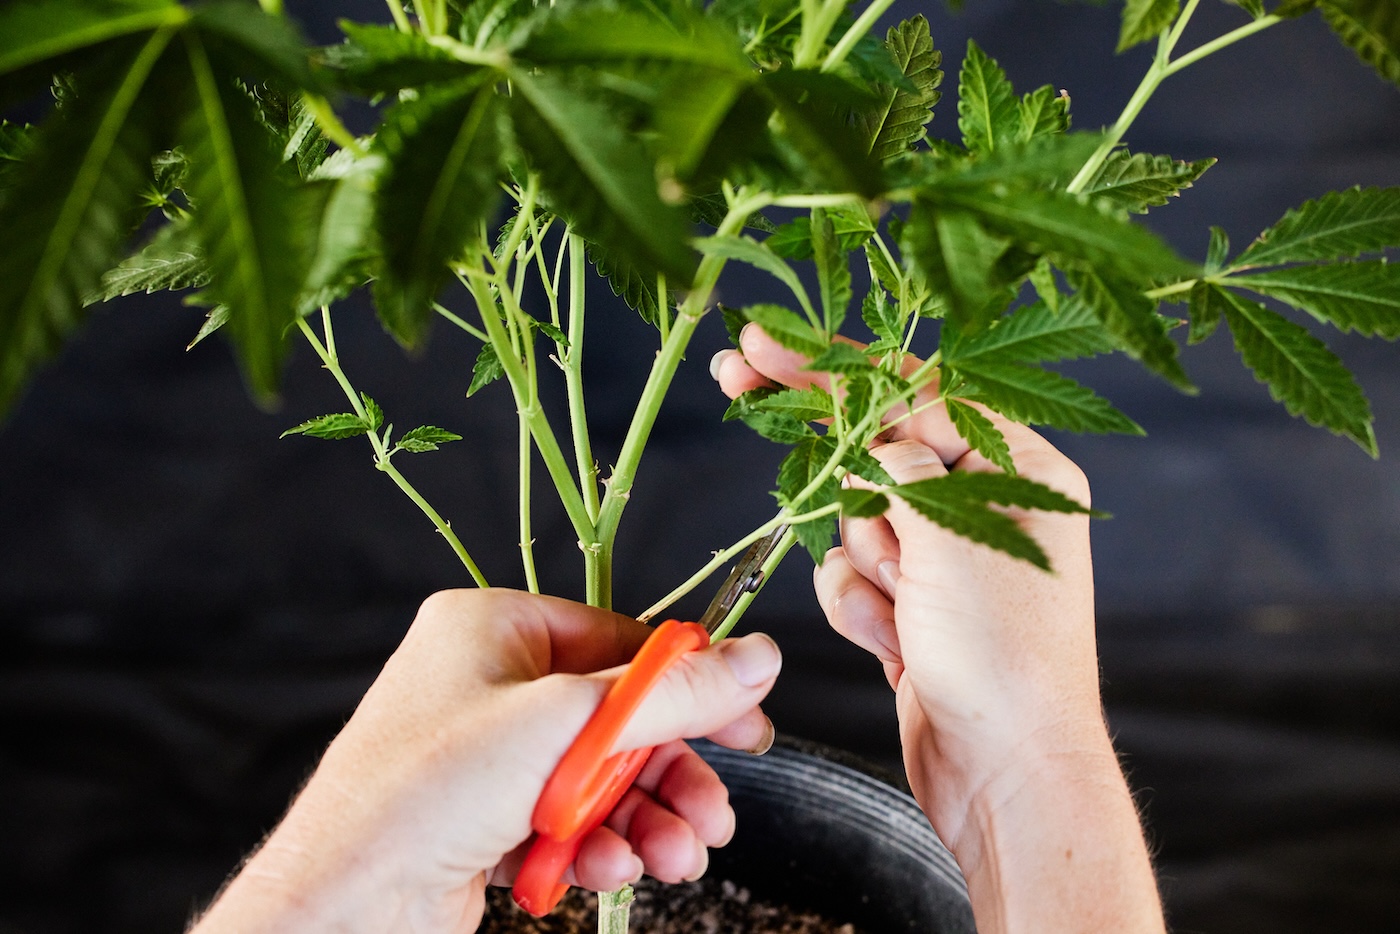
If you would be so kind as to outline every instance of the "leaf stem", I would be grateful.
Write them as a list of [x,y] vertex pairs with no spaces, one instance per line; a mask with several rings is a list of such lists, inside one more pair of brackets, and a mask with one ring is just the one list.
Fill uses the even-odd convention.
[[540,592],[533,552],[533,543],[531,519],[531,468],[532,452],[529,422],[523,413],[518,413],[519,509],[520,546],[523,569],[528,591],[536,594]]
[[399,0],[386,0],[386,4],[397,28],[402,32],[412,32],[412,26]]
[[569,263],[569,291],[568,332],[569,344],[565,358],[566,388],[577,471],[587,513],[596,525],[600,509],[597,481],[598,469],[593,455],[586,411],[582,377],[586,299],[586,260],[583,239],[571,232],[566,234]]
[[824,72],[831,71],[841,65],[859,41],[873,29],[879,19],[893,4],[895,0],[874,0],[847,30],[828,53],[821,67]]
[[1166,75],[1173,74],[1239,41],[1282,22],[1285,18],[1271,14],[1240,27],[1210,42],[1206,43],[1171,63]]
[[432,307],[438,314],[473,337],[484,343],[490,343],[489,335],[469,323],[439,303],[433,302]]
[[[375,466],[389,477],[419,508],[448,543],[478,586],[484,589],[489,587],[488,582],[450,525],[392,464],[391,455],[377,431],[371,430],[367,434],[375,453]],[[357,415],[367,419],[367,412],[359,395],[349,381],[340,365],[335,352],[334,334],[328,308],[322,308],[322,318],[326,341],[323,345],[304,317],[298,316],[297,322],[303,334],[341,388]]]

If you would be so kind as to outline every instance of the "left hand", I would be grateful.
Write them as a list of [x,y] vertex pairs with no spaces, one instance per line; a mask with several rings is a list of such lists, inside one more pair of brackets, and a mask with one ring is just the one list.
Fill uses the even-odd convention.
[[[486,883],[509,884],[523,856],[535,803],[553,768],[650,630],[631,618],[563,600],[502,590],[445,592],[431,597],[280,825],[195,929],[195,934],[248,930],[471,931],[480,923]],[[649,874],[668,882],[699,877],[708,864],[707,848],[727,843],[735,822],[726,791],[714,772],[680,739],[705,736],[733,748],[761,750],[771,743],[772,725],[757,707],[776,679],[781,658],[766,636],[752,635],[689,654],[673,668],[629,723],[616,750],[656,745],[656,752],[606,824],[587,838],[567,881],[605,892]]]

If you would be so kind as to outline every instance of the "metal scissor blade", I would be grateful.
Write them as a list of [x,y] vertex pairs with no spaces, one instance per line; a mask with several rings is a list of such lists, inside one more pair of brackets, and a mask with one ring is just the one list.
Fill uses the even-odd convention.
[[740,599],[746,594],[756,592],[763,582],[763,565],[776,549],[789,526],[783,524],[749,546],[732,569],[698,623],[713,635]]

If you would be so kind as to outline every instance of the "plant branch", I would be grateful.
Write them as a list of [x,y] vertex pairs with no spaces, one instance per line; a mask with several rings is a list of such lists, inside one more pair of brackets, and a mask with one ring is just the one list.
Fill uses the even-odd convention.
[[600,508],[597,480],[598,469],[594,460],[586,411],[582,377],[586,296],[586,267],[585,250],[582,239],[575,234],[569,232],[566,236],[569,259],[569,303],[568,332],[569,344],[565,358],[566,387],[577,470],[587,512],[596,525]]
[[[489,588],[488,582],[450,525],[393,465],[384,441],[374,429],[366,433],[375,452],[375,466],[389,477],[419,508],[449,544],[477,585],[482,588]],[[334,337],[328,308],[323,308],[323,326],[327,340],[323,345],[304,317],[298,317],[297,322],[303,334],[341,388],[358,417],[368,420],[368,414],[359,395],[352,386],[340,365],[334,349]]]
[[532,453],[530,427],[525,415],[521,412],[518,416],[519,507],[520,547],[524,574],[529,592],[538,594],[540,590],[534,559],[531,514],[531,467]]
[[880,18],[893,4],[895,0],[874,0],[843,35],[828,53],[821,67],[822,72],[831,71],[840,66],[862,38],[872,30]]
[[1256,20],[1201,46],[1172,62],[1167,71],[1167,75],[1173,74],[1239,41],[1284,21],[1284,18],[1276,15],[1269,15]]

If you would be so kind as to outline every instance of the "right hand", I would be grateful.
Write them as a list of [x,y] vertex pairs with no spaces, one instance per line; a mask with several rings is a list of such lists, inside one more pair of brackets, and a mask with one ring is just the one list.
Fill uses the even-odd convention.
[[[1048,758],[1083,757],[1119,773],[1100,711],[1088,516],[1008,510],[1049,555],[1053,574],[945,530],[893,495],[889,511],[882,518],[842,520],[842,547],[832,549],[814,574],[817,596],[833,628],[880,659],[895,693],[906,766],[913,791],[943,839],[955,850],[968,820],[992,809]],[[899,484],[961,471],[997,470],[957,434],[943,406],[934,404],[893,426],[871,451]],[[729,397],[764,384],[803,385],[821,381],[799,354],[785,349],[752,325],[741,336],[741,353],[723,353],[715,359],[715,375]],[[1019,472],[1087,505],[1090,491],[1082,471],[1034,431],[984,409],[1006,438]],[[916,407],[936,398],[936,386],[925,390]]]

